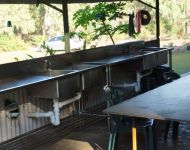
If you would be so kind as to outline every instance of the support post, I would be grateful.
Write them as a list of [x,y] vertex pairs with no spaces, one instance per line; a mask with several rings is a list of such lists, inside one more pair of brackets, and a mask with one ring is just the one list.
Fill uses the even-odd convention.
[[156,34],[157,46],[160,47],[160,20],[159,7],[159,0],[156,0]]
[[168,53],[169,53],[169,57],[168,55],[169,59],[169,65],[171,73],[172,71],[172,49],[170,49]]
[[65,49],[66,52],[70,52],[70,42],[69,27],[69,21],[68,17],[69,19],[68,14],[68,7],[67,0],[62,0],[62,6],[63,10],[62,14],[63,12],[63,17],[64,31],[64,35]]

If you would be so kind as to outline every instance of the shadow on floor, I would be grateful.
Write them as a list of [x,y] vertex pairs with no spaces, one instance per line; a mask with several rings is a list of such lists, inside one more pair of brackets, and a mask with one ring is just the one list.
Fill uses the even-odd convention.
[[[35,147],[35,150],[107,150],[108,142],[108,136],[109,136],[106,122],[105,120],[87,128],[78,130],[78,131],[73,133],[66,137],[61,139],[56,142],[43,145],[36,149]],[[178,141],[173,141],[171,136],[172,134],[170,130],[167,141],[163,141],[163,131],[164,123],[162,122],[158,122],[156,126],[157,130],[158,146],[158,150],[189,150],[190,148],[190,126],[186,123],[180,123],[180,129],[178,139]],[[118,149],[119,150],[131,150],[131,133],[129,132],[130,133],[121,134],[119,138]],[[138,150],[145,150],[144,137],[144,133],[140,130],[138,130]]]

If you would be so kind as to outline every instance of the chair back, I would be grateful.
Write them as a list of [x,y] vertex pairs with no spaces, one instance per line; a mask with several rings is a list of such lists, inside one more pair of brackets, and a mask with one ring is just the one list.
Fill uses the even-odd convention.
[[[106,107],[110,108],[109,107],[117,104],[125,100],[124,95],[124,88],[120,87],[108,86],[107,84],[104,88],[104,90],[106,94],[107,102],[108,106]],[[109,119],[110,127],[110,132],[113,133],[121,131],[128,130],[129,125],[131,120],[126,117],[115,115],[109,115],[110,121]]]
[[172,80],[176,80],[180,78],[180,75],[174,72],[165,72],[163,75],[163,77],[165,81],[165,83],[168,83],[174,81]]

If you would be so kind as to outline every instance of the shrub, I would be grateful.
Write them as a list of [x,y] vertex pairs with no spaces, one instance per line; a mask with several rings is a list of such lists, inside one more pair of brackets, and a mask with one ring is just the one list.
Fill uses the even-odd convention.
[[24,44],[24,41],[20,39],[20,38],[13,35],[6,35],[2,34],[4,35],[0,35],[0,51],[6,51],[21,50],[26,50],[28,46],[25,42]]
[[172,29],[172,35],[178,38],[178,39],[182,37],[183,35],[183,26],[181,25],[174,25]]
[[46,40],[46,38],[42,35],[30,35],[29,40],[30,43],[34,46],[39,46],[37,45],[44,43],[42,42]]

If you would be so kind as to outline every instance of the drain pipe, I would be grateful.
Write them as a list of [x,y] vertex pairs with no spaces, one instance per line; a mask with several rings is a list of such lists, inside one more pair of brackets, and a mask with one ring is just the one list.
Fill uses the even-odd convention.
[[141,80],[142,78],[151,74],[152,74],[153,69],[152,71],[152,69],[147,72],[143,74],[141,74],[138,70],[136,73],[136,77],[135,90],[136,92],[140,92],[141,88]]
[[136,92],[140,92],[141,88],[141,80],[142,76],[140,72],[138,70],[136,73],[136,77],[135,90]]
[[53,99],[53,111],[43,112],[33,112],[28,114],[28,117],[33,118],[40,118],[45,117],[50,118],[51,123],[56,126],[60,124],[60,109],[64,106],[71,103],[76,101],[80,99],[81,97],[81,93],[77,93],[77,96],[74,97],[66,100],[62,102],[58,102],[60,101],[57,99]]
[[122,87],[126,88],[130,87],[134,87],[136,92],[140,92],[141,88],[141,78],[142,78],[151,74],[152,73],[152,69],[147,72],[143,74],[142,75],[140,71],[137,71],[136,74],[136,82],[130,83],[125,83],[121,85],[113,85],[116,87]]

